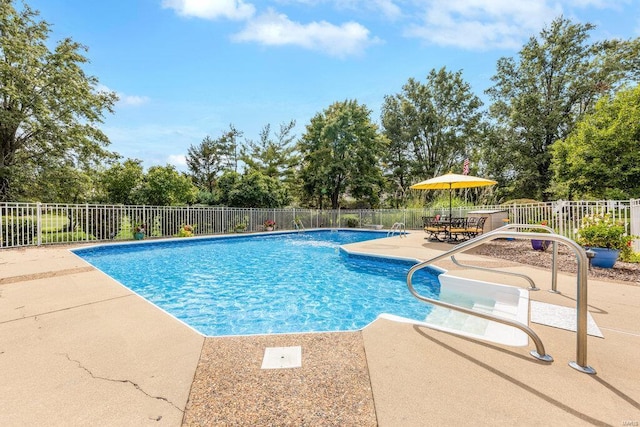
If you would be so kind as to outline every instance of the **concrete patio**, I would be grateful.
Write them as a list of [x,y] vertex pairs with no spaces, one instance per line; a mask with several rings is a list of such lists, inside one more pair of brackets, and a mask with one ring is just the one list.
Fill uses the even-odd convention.
[[[588,337],[588,364],[597,370],[597,376],[580,373],[566,364],[576,358],[576,332],[530,323],[555,361],[551,363],[539,362],[528,354],[535,347],[509,347],[476,341],[426,328],[379,319],[360,331],[346,333],[207,338],[162,311],[69,252],[69,246],[0,250],[0,426],[44,425],[352,425],[413,426],[470,423],[481,425],[640,425],[640,287],[625,283],[589,280],[589,309],[605,338]],[[476,265],[502,268],[530,275],[543,290],[530,293],[530,299],[575,308],[575,275],[559,274],[559,295],[549,293],[550,271],[494,259],[464,254],[459,259]],[[423,233],[411,233],[408,238],[395,237],[351,245],[353,251],[425,259],[447,247],[426,242]],[[302,346],[302,367],[296,369],[260,370],[265,346]],[[499,274],[465,270],[448,261],[436,264],[457,275],[525,287],[523,281]]]

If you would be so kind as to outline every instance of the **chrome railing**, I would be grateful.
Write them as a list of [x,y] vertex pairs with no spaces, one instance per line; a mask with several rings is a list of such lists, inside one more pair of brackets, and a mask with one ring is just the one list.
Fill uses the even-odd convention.
[[304,225],[302,221],[301,220],[296,218],[296,219],[293,220],[293,226],[295,230],[300,231],[304,231],[306,230]]
[[394,236],[396,232],[398,233],[400,237],[403,237],[406,233],[405,224],[401,222],[395,222],[387,233],[387,237],[389,237]]
[[[541,290],[536,285],[534,280],[525,274],[493,268],[489,268],[460,263],[453,254],[450,259],[457,265],[464,268],[475,269],[480,271],[499,272],[502,274],[522,278],[530,284],[528,290],[533,291]],[[556,289],[557,287],[557,242],[554,241],[552,245],[552,292],[558,293]],[[504,229],[517,229],[526,227],[526,229],[540,229],[556,235],[554,230],[547,226],[539,224],[530,224],[526,225],[518,224],[509,224],[504,227]]]
[[[504,238],[539,239],[541,233],[508,231],[512,229],[531,228],[542,228],[543,226],[537,227],[527,224],[509,224],[460,244],[445,252],[413,266],[409,271],[407,277],[407,284],[411,293],[418,299],[425,302],[514,327],[523,331],[533,340],[537,350],[529,352],[533,357],[546,361],[553,361],[552,357],[546,353],[542,342],[536,333],[526,325],[516,321],[458,306],[423,296],[418,293],[413,286],[412,281],[413,273],[437,261],[471,249],[489,241]],[[577,327],[576,360],[569,363],[572,368],[584,373],[595,374],[595,370],[587,364],[587,299],[588,261],[584,249],[569,238],[554,233],[545,235],[545,240],[550,240],[555,243],[563,243],[573,249],[577,259]],[[554,259],[552,269],[557,271],[556,259]]]

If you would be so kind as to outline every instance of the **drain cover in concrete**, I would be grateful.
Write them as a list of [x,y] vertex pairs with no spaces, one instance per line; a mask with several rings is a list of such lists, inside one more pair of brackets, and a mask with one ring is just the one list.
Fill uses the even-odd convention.
[[266,347],[261,369],[271,369],[294,368],[301,367],[301,346],[297,346],[293,347]]

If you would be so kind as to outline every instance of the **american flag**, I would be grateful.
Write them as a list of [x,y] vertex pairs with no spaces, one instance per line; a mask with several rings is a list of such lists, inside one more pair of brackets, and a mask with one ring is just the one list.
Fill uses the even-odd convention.
[[469,173],[469,167],[470,163],[468,158],[464,160],[463,167],[463,175],[468,175]]

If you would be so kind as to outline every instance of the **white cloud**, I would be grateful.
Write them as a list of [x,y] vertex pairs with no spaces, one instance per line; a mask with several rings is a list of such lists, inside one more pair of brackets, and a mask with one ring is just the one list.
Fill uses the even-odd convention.
[[186,168],[187,164],[186,160],[186,156],[183,154],[172,154],[167,157],[167,163],[176,166],[177,169],[181,170]]
[[386,18],[395,19],[402,15],[401,9],[391,0],[374,0],[370,2],[366,0],[365,4],[366,4],[381,11]]
[[250,3],[246,3],[242,0],[163,0],[162,7],[173,9],[180,15],[208,19],[225,18],[233,20],[243,20],[248,19],[254,15],[255,11],[255,7]]
[[419,38],[428,43],[444,46],[451,46],[469,49],[510,48],[518,48],[529,37],[550,24],[552,20],[561,15],[571,15],[571,11],[577,8],[620,9],[623,4],[628,4],[631,0],[530,0],[526,1],[508,0],[437,0],[421,1],[417,0],[413,3],[423,10],[411,14],[421,16],[421,22],[408,27],[405,32],[406,36]]
[[357,11],[366,10],[377,14],[381,14],[385,17],[391,19],[395,19],[401,16],[402,12],[399,6],[395,4],[395,0],[333,0],[337,8],[348,8]]
[[287,4],[294,3],[315,6],[327,3],[333,3],[337,9],[346,9],[358,11],[365,10],[374,12],[378,14],[380,13],[390,19],[395,19],[401,16],[402,12],[400,8],[396,3],[396,0],[274,0],[280,4]]
[[163,166],[170,162],[180,170],[186,170],[184,155],[176,154],[168,154],[182,151],[186,152],[189,146],[202,139],[203,135],[207,135],[206,130],[197,127],[166,123],[153,123],[139,126],[104,126],[103,130],[111,142],[109,149],[119,153],[125,158],[134,158],[142,160],[146,168],[156,165]]
[[96,92],[115,92],[118,98],[117,104],[127,106],[139,106],[145,104],[149,101],[149,98],[145,96],[132,95],[128,95],[124,93],[111,90],[110,88],[103,84],[99,84],[95,88]]
[[563,13],[561,5],[556,2],[550,5],[548,0],[531,0],[526,2],[510,0],[439,0],[429,3],[429,8],[423,12],[422,24],[409,26],[404,35],[420,38],[429,43],[445,46],[453,46],[470,49],[496,48],[516,48],[522,45],[523,40],[532,34],[538,32],[553,19]]
[[257,42],[265,45],[276,46],[293,45],[316,51],[321,51],[333,56],[342,57],[360,53],[368,46],[379,41],[369,37],[369,30],[357,22],[348,22],[338,26],[325,21],[313,22],[306,24],[292,21],[284,14],[269,10],[268,12],[247,22],[246,27],[241,31],[233,36],[233,40],[240,42]]
[[[568,0],[569,5],[586,8],[586,7],[607,8],[605,7],[617,6],[614,4],[621,2],[613,0]],[[623,2],[628,4],[628,0]]]
[[129,95],[118,93],[119,100],[118,103],[122,105],[129,106],[139,106],[145,104],[149,101],[149,97],[143,96]]

